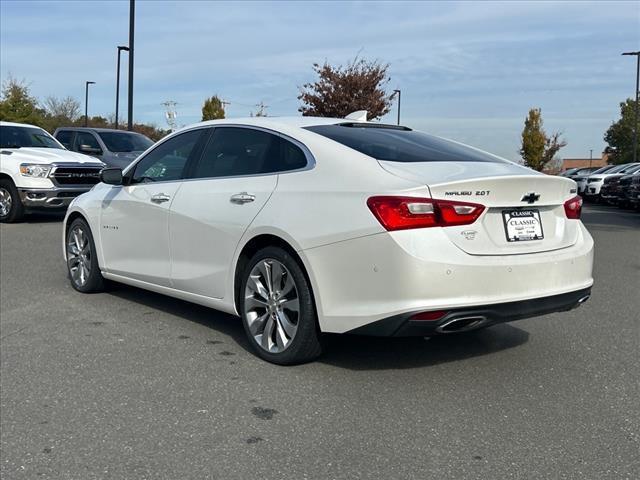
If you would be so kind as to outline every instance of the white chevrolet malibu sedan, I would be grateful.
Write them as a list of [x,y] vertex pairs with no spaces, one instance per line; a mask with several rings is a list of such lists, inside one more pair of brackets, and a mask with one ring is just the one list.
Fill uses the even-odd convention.
[[593,241],[580,220],[581,203],[572,180],[544,175],[482,151],[404,127],[344,119],[302,117],[223,120],[201,123],[179,130],[144,152],[128,169],[103,169],[100,183],[73,201],[64,222],[64,252],[73,288],[83,293],[102,290],[106,279],[137,286],[241,316],[250,344],[259,356],[274,363],[289,364],[307,361],[320,355],[322,332],[399,336],[429,336],[470,330],[519,319],[572,309],[588,299],[592,283]]

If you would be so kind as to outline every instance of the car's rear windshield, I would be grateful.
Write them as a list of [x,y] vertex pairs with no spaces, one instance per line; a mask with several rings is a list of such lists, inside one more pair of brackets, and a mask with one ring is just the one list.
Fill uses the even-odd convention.
[[32,127],[10,126],[0,126],[0,148],[47,148],[62,149],[63,147],[57,142],[46,132],[40,128]]
[[376,159],[397,162],[427,162],[450,161],[508,163],[507,161],[488,153],[454,142],[403,127],[389,125],[346,123],[339,124],[304,127],[307,129]]
[[123,152],[144,151],[153,144],[153,141],[141,134],[130,132],[97,132],[109,151],[114,152]]

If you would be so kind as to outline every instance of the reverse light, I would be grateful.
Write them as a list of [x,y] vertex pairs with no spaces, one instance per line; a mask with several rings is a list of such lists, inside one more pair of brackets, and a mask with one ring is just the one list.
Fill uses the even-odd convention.
[[394,196],[374,196],[367,200],[368,207],[384,228],[389,231],[418,228],[441,227],[472,224],[486,208],[482,205],[463,202],[414,197]]
[[47,177],[51,169],[51,165],[31,164],[21,164],[19,168],[21,175],[29,177],[42,178]]
[[567,219],[580,219],[581,215],[581,210],[583,202],[582,198],[579,195],[568,200],[564,204],[564,208]]

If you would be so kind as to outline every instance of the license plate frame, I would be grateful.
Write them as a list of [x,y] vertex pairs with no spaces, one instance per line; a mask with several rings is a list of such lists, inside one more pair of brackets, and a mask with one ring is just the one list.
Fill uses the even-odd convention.
[[537,209],[523,209],[510,209],[502,211],[502,216],[507,242],[514,243],[529,241],[536,241],[544,239],[544,233],[540,211]]

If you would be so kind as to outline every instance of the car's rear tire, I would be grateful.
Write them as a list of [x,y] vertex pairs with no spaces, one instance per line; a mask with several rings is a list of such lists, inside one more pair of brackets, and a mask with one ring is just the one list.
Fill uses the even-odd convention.
[[22,203],[17,189],[14,183],[10,179],[2,178],[0,181],[0,223],[11,223],[20,221],[24,215],[24,207]]
[[240,291],[238,302],[244,328],[251,346],[257,355],[270,362],[282,365],[299,364],[313,360],[322,353],[321,339],[312,291],[308,280],[297,260],[284,249],[277,247],[268,247],[258,251],[249,261],[242,273]]
[[67,268],[72,287],[76,290],[83,293],[91,293],[103,291],[105,288],[105,280],[102,276],[98,262],[95,245],[91,231],[86,221],[81,218],[76,218],[71,224],[68,229],[65,242],[67,261]]

